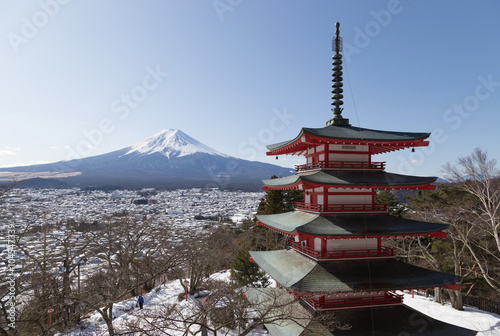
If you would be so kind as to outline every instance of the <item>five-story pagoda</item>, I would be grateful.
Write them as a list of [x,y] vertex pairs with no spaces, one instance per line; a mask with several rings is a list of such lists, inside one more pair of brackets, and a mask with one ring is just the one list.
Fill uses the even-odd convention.
[[[334,117],[322,128],[303,128],[295,139],[268,146],[268,155],[276,156],[286,154],[306,156],[306,163],[295,167],[298,174],[263,181],[265,190],[283,190],[296,189],[304,191],[304,202],[294,204],[295,211],[279,214],[258,216],[258,224],[290,237],[289,249],[250,253],[253,260],[293,296],[302,298],[301,304],[311,312],[311,316],[333,311],[342,322],[352,325],[349,331],[334,331],[333,335],[403,335],[454,335],[475,335],[476,332],[434,320],[403,305],[403,297],[395,291],[436,287],[458,289],[459,277],[418,267],[396,260],[394,250],[383,246],[382,237],[422,236],[444,238],[447,225],[411,220],[389,215],[387,205],[375,203],[375,194],[381,190],[434,190],[436,177],[422,177],[393,174],[385,171],[385,162],[372,162],[372,155],[428,145],[429,133],[416,133],[373,130],[353,126],[342,115],[342,46],[338,22],[334,41],[332,99]],[[285,323],[269,326],[272,334],[307,334],[306,329]],[[248,291],[249,301],[257,302],[262,301],[257,292]],[[419,318],[426,323],[424,328],[414,321]],[[329,334],[325,326],[321,334]]]

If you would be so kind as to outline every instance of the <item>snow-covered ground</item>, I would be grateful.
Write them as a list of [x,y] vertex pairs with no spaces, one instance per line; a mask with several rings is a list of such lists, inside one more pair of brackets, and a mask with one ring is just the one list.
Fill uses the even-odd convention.
[[404,302],[406,305],[438,320],[466,328],[479,331],[477,336],[500,336],[500,315],[495,314],[483,311],[473,307],[466,306],[464,311],[459,311],[452,308],[450,304],[442,305],[433,301],[432,298],[425,298],[425,296],[415,294],[414,298],[409,294],[405,293]]
[[[500,336],[500,316],[470,307],[466,307],[464,312],[453,309],[449,304],[443,306],[421,295],[416,295],[413,299],[411,294],[404,293],[405,296],[404,301],[406,305],[436,319],[459,326],[479,331],[478,336]],[[114,325],[117,330],[125,328],[127,324],[137,320],[138,316],[144,315],[162,305],[169,303],[175,303],[184,311],[188,312],[192,307],[195,299],[190,297],[188,301],[178,301],[178,295],[183,292],[183,288],[180,284],[178,280],[166,282],[166,285],[161,285],[144,295],[145,301],[144,310],[142,311],[135,307],[137,298],[126,300],[114,305],[114,311],[116,316],[114,320]],[[98,312],[94,312],[89,317],[84,320],[89,327],[84,330],[65,335],[107,335],[107,329]],[[211,275],[211,278],[223,280],[227,280],[230,272],[222,272]],[[249,334],[253,336],[268,335],[264,329],[261,327]],[[237,336],[237,330],[227,332],[227,336]],[[172,332],[168,335],[182,335],[182,332]]]
[[[150,292],[143,295],[145,302],[143,311],[135,307],[137,298],[132,298],[121,302],[114,305],[114,312],[115,318],[113,324],[116,330],[121,330],[126,329],[128,323],[133,323],[139,316],[143,316],[152,311],[165,304],[177,304],[177,307],[186,312],[191,311],[195,298],[189,297],[188,301],[184,300],[178,302],[178,295],[184,291],[178,280],[173,280],[161,285],[155,288]],[[63,335],[80,336],[95,335],[104,336],[108,334],[106,324],[102,319],[100,314],[96,311],[83,321],[89,327],[80,331],[69,333]],[[221,280],[227,280],[229,276],[229,272],[214,273],[210,278]],[[258,327],[248,335],[254,336],[269,335],[263,327]],[[227,330],[227,336],[238,336],[238,330]],[[181,331],[177,332],[170,330],[168,335],[183,335]],[[225,335],[221,331],[219,335]]]

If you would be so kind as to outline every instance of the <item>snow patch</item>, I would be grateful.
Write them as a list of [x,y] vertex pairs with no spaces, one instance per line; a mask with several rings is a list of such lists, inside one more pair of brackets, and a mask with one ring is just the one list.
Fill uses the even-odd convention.
[[437,320],[465,328],[478,331],[477,336],[496,336],[500,335],[500,315],[495,314],[483,311],[473,307],[465,306],[463,311],[456,310],[449,304],[442,305],[434,301],[430,298],[425,298],[425,296],[415,294],[413,299],[411,294],[404,293],[404,304],[429,316]]

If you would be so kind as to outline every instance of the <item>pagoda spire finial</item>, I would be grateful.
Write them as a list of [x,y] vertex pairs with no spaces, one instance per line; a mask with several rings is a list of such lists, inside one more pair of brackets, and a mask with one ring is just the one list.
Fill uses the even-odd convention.
[[341,23],[337,22],[335,36],[332,42],[333,45],[332,48],[334,52],[332,66],[332,101],[331,105],[335,107],[332,110],[334,115],[333,119],[327,121],[326,125],[344,125],[349,126],[349,119],[344,119],[341,115],[343,108],[339,107],[343,104],[342,97],[343,90],[342,88],[343,84],[342,71],[342,39],[340,36],[340,24]]

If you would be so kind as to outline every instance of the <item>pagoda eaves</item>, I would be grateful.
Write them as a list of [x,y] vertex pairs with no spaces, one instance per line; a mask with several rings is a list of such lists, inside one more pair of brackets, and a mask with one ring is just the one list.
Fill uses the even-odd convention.
[[449,224],[432,223],[414,220],[393,216],[386,214],[358,214],[324,215],[314,214],[298,211],[291,211],[291,212],[269,215],[257,215],[258,225],[265,226],[288,236],[306,235],[315,236],[320,236],[324,238],[386,237],[405,236],[424,236],[437,235],[442,237],[442,231],[449,227]]
[[250,252],[252,258],[262,269],[280,284],[294,292],[301,293],[320,293],[324,294],[335,293],[346,293],[369,292],[425,288],[443,287],[454,284],[462,279],[461,277],[430,270],[411,265],[394,259],[341,261],[320,262],[314,261],[293,250],[275,250],[262,252],[254,251]]
[[430,136],[430,133],[397,132],[367,129],[360,127],[331,125],[321,128],[302,128],[298,136],[291,140],[278,143],[266,146],[270,150],[265,154],[270,155],[280,155],[285,154],[300,155],[304,155],[309,147],[325,144],[358,145],[365,145],[369,147],[368,154],[379,154],[398,150],[406,148],[426,146],[430,143],[424,140]]
[[304,173],[277,178],[262,180],[265,185],[264,190],[283,190],[312,188],[325,186],[343,188],[347,187],[352,188],[364,188],[368,187],[378,190],[407,190],[411,189],[420,190],[434,190],[436,186],[432,185],[437,179],[437,177],[424,177],[387,173],[383,171],[367,171],[362,173],[346,171],[322,171],[324,170]]

